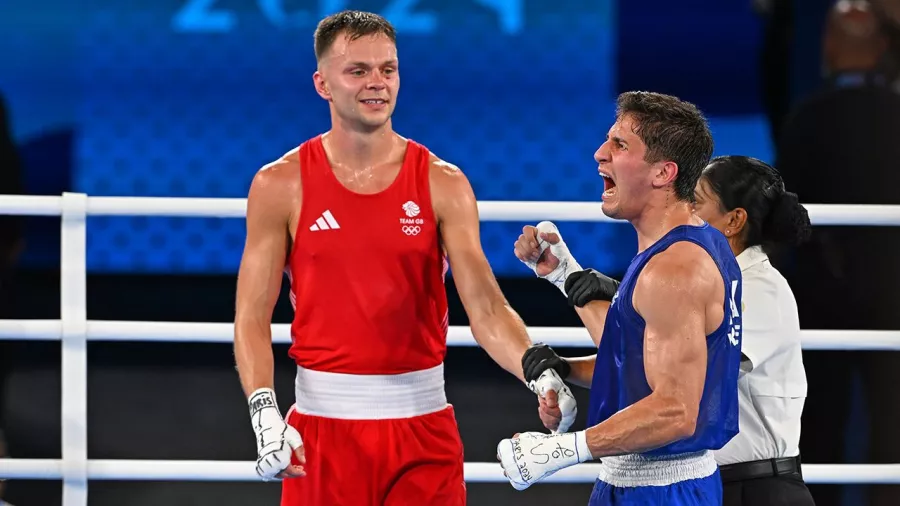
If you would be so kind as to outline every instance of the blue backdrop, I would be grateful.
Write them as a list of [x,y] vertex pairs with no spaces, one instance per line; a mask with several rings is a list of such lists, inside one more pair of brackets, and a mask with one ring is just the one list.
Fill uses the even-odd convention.
[[[712,119],[717,154],[740,153],[769,158],[768,133],[759,108],[755,65],[758,35],[749,1],[689,2],[673,6],[659,0],[623,4],[602,0],[454,0],[305,1],[295,0],[137,0],[130,2],[95,0],[77,9],[61,0],[51,0],[42,13],[18,0],[0,30],[23,49],[0,54],[0,88],[10,102],[16,134],[27,152],[29,189],[34,193],[57,193],[61,187],[94,195],[244,197],[256,169],[328,127],[327,105],[313,91],[312,31],[320,17],[347,7],[379,11],[398,28],[403,77],[394,128],[466,170],[480,200],[598,200],[602,188],[592,156],[613,119],[614,96],[625,88],[671,92],[698,103]],[[242,220],[134,218],[92,218],[89,223],[88,262],[93,272],[236,272],[243,245],[244,226]],[[628,225],[567,223],[560,226],[581,263],[621,272],[635,250],[634,233]],[[529,275],[512,255],[511,245],[524,223],[483,223],[483,244],[497,275]]]

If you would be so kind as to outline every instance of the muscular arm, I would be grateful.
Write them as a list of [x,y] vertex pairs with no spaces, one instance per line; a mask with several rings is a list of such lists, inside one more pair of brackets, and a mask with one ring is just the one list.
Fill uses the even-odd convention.
[[570,374],[565,380],[572,384],[586,388],[590,388],[592,380],[596,359],[596,355],[590,355],[592,356],[566,358],[571,368]]
[[606,317],[611,304],[607,301],[595,300],[587,303],[584,307],[575,307],[576,312],[591,336],[594,345],[599,347],[605,324]]
[[432,171],[431,184],[433,205],[440,224],[441,239],[448,255],[453,278],[469,319],[469,323],[476,342],[504,369],[524,381],[521,360],[524,353],[531,344],[523,322],[507,302],[498,285],[480,244],[480,225],[475,195],[467,179],[456,167],[437,160]]
[[595,345],[599,346],[605,326],[605,319],[618,290],[619,282],[604,274],[594,269],[589,268],[567,274],[564,288],[568,301],[574,308],[590,334]]
[[677,244],[651,261],[640,275],[634,296],[634,306],[646,323],[644,342],[644,368],[652,394],[587,430],[587,441],[594,458],[648,451],[691,436],[695,430],[706,372],[706,335],[710,329],[707,320],[707,309],[717,295],[724,301],[724,290],[717,270],[711,259],[698,255],[698,246]]
[[249,191],[246,224],[246,241],[238,275],[236,303],[234,349],[237,368],[244,393],[248,396],[258,388],[273,388],[274,364],[271,335],[271,317],[280,292],[284,266],[289,245],[289,222],[291,210],[291,195],[285,188],[292,168],[298,173],[296,166],[285,162],[276,162],[257,173],[253,180]]

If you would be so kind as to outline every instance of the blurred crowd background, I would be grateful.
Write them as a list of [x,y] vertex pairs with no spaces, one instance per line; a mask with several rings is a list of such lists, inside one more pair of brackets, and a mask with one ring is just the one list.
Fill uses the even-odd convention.
[[[615,95],[628,89],[670,93],[694,102],[709,116],[718,154],[750,155],[774,164],[804,204],[900,204],[900,0],[845,1],[819,0],[559,0],[552,2],[529,0],[153,0],[68,2],[10,0],[0,4],[0,194],[58,195],[65,191],[118,196],[244,197],[258,167],[328,127],[327,105],[312,90],[312,33],[318,18],[348,7],[383,13],[397,28],[403,80],[393,126],[466,171],[480,200],[598,201],[602,188],[592,156],[612,122]],[[253,460],[255,447],[228,345],[128,344],[92,343],[89,348],[89,457]],[[243,244],[243,221],[218,219],[90,218],[88,241],[88,319],[231,322],[236,271]],[[816,227],[812,243],[774,256],[795,292],[804,329],[900,329],[900,227]],[[800,452],[804,463],[900,463],[900,352],[805,351],[804,358],[809,384]],[[0,451],[20,458],[60,458],[59,343],[0,341]],[[448,394],[457,409],[468,461],[493,461],[496,441],[516,431],[539,428],[532,397],[476,349],[451,349],[447,364]],[[0,222],[0,318],[59,318],[59,218],[1,217]],[[91,482],[91,505],[214,505],[277,504],[278,485],[254,483]],[[524,223],[483,223],[482,241],[503,290],[529,325],[576,326],[579,321],[553,288],[537,279],[513,257],[511,245]],[[621,276],[636,248],[633,231],[627,225],[570,222],[559,224],[579,262]],[[470,484],[470,504],[582,504],[592,485],[544,485],[520,494],[501,484]],[[900,486],[813,485],[817,505],[900,505]],[[7,483],[0,496],[16,506],[61,504],[60,483],[23,480]],[[278,389],[290,390],[293,366],[278,346]],[[451,325],[467,324],[450,278]],[[286,299],[275,312],[278,323],[291,319]]]

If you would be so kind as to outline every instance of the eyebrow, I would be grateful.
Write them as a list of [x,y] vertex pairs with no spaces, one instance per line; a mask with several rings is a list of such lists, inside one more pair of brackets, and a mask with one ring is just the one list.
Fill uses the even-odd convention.
[[608,137],[616,142],[627,145],[629,143],[620,137],[614,136]]

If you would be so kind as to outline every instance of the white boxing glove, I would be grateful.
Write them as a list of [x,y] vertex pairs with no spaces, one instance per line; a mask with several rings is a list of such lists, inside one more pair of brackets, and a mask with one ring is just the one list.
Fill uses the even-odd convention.
[[302,447],[302,439],[297,430],[287,424],[281,414],[277,404],[274,391],[269,388],[260,388],[252,393],[248,400],[252,425],[256,438],[258,453],[256,472],[264,481],[278,480],[277,475],[291,465],[291,457],[296,449]]
[[557,395],[558,403],[562,416],[558,427],[553,433],[566,433],[573,423],[577,415],[577,401],[569,388],[554,369],[546,369],[537,379],[528,383],[528,388],[541,397],[545,397],[547,392],[551,390],[556,391]]
[[[550,248],[551,253],[560,260],[559,265],[552,271],[546,275],[540,277],[549,281],[559,288],[565,296],[565,281],[569,274],[583,270],[570,252],[558,229],[555,224],[549,221],[542,221],[536,227],[539,233],[555,233],[559,238],[558,244],[551,244],[543,239],[538,235],[538,245],[542,254],[548,248]],[[529,260],[523,262],[536,273],[537,263]]]
[[511,438],[501,440],[497,448],[497,455],[506,476],[514,488],[520,491],[562,469],[593,459],[586,441],[585,430],[580,432],[551,435],[534,432],[521,433]]

